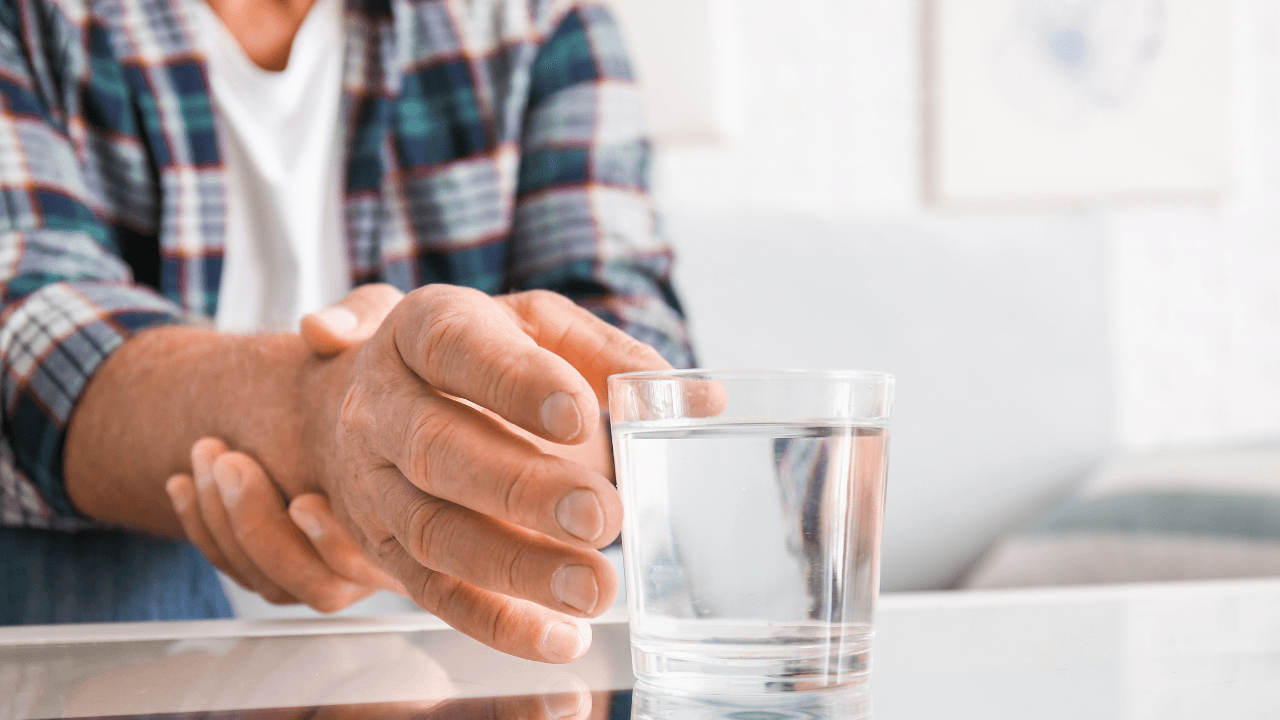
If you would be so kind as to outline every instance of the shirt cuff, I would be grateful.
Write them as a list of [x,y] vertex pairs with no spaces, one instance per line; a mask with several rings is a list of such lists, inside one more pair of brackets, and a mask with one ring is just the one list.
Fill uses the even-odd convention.
[[185,319],[179,307],[147,288],[114,282],[61,282],[49,284],[6,307],[0,319],[0,365],[4,370],[0,386],[5,431],[0,437],[0,525],[69,530],[94,525],[73,507],[64,487],[63,458],[68,423],[85,386],[103,361],[132,335],[152,326],[181,323]]

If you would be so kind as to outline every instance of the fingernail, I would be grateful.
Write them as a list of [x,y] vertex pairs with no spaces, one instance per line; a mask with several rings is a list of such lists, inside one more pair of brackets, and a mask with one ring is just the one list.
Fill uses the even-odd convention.
[[588,542],[595,540],[603,530],[604,521],[602,509],[594,493],[584,489],[576,489],[565,495],[556,506],[556,518],[561,527],[571,535]]
[[562,391],[556,391],[546,398],[542,404],[540,412],[543,429],[554,439],[565,441],[575,439],[582,429],[582,421],[575,402],[570,395]]
[[350,310],[342,306],[331,306],[316,312],[316,317],[327,325],[332,332],[339,333],[355,329],[359,323],[358,317]]
[[165,489],[172,502],[179,511],[185,511],[190,503],[190,497],[177,493],[178,479],[176,476],[166,482]]
[[560,601],[585,614],[591,613],[597,604],[599,591],[594,574],[587,566],[572,565],[562,567],[554,573],[551,584],[553,595]]
[[[193,481],[198,489],[206,489],[212,480],[212,466],[201,467],[198,463],[193,469],[192,475]],[[206,470],[206,472],[201,472],[201,470]]]
[[238,471],[228,463],[216,463],[213,469],[213,475],[224,505],[231,506],[235,504],[242,489],[242,480]]
[[566,680],[560,682],[543,694],[544,706],[550,718],[563,718],[575,716],[580,712],[584,695],[581,689],[575,686],[572,682]]
[[319,541],[323,534],[323,529],[318,519],[311,515],[306,513],[296,511],[292,514],[295,522],[305,535],[314,542]]
[[544,649],[550,654],[555,657],[567,660],[575,659],[585,650],[585,644],[578,627],[569,623],[558,623],[551,626],[547,631],[544,637]]

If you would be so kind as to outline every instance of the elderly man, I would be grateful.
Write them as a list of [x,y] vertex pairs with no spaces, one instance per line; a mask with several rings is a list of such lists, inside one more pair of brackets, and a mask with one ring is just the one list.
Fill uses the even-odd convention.
[[[234,500],[264,472],[286,498],[322,496],[360,551],[426,608],[465,632],[508,652],[552,662],[573,659],[587,648],[585,617],[602,611],[617,587],[610,568],[595,549],[616,536],[622,508],[602,471],[538,449],[600,441],[595,420],[608,373],[692,362],[680,313],[669,284],[670,253],[656,237],[645,177],[647,149],[640,127],[637,95],[616,29],[603,7],[573,0],[98,0],[19,0],[0,5],[0,220],[4,312],[0,325],[4,430],[0,448],[0,620],[9,623],[220,616],[229,612],[209,565],[184,542],[165,481],[192,468],[192,446],[200,437],[216,437],[251,461],[193,469],[216,477],[222,500]],[[289,332],[303,315],[339,303],[317,315],[309,338]],[[196,463],[217,464],[222,448],[196,444]]]

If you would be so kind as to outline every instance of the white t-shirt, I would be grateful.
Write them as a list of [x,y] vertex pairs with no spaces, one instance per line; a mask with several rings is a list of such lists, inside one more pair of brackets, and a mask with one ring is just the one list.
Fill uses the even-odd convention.
[[279,72],[264,70],[253,63],[211,8],[202,0],[193,0],[198,38],[205,52],[226,177],[227,222],[222,275],[216,319],[220,331],[295,330],[302,315],[338,301],[351,286],[343,234],[341,180],[343,158],[340,113],[344,36],[341,0],[316,0],[294,39],[286,69]]

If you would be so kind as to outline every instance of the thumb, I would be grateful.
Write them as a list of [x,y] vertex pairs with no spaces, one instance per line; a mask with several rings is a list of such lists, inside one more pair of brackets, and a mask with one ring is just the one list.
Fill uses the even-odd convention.
[[301,336],[310,349],[317,354],[326,357],[335,355],[350,347],[371,337],[391,310],[405,294],[389,284],[378,283],[362,285],[355,288],[336,304],[303,317],[301,321]]

